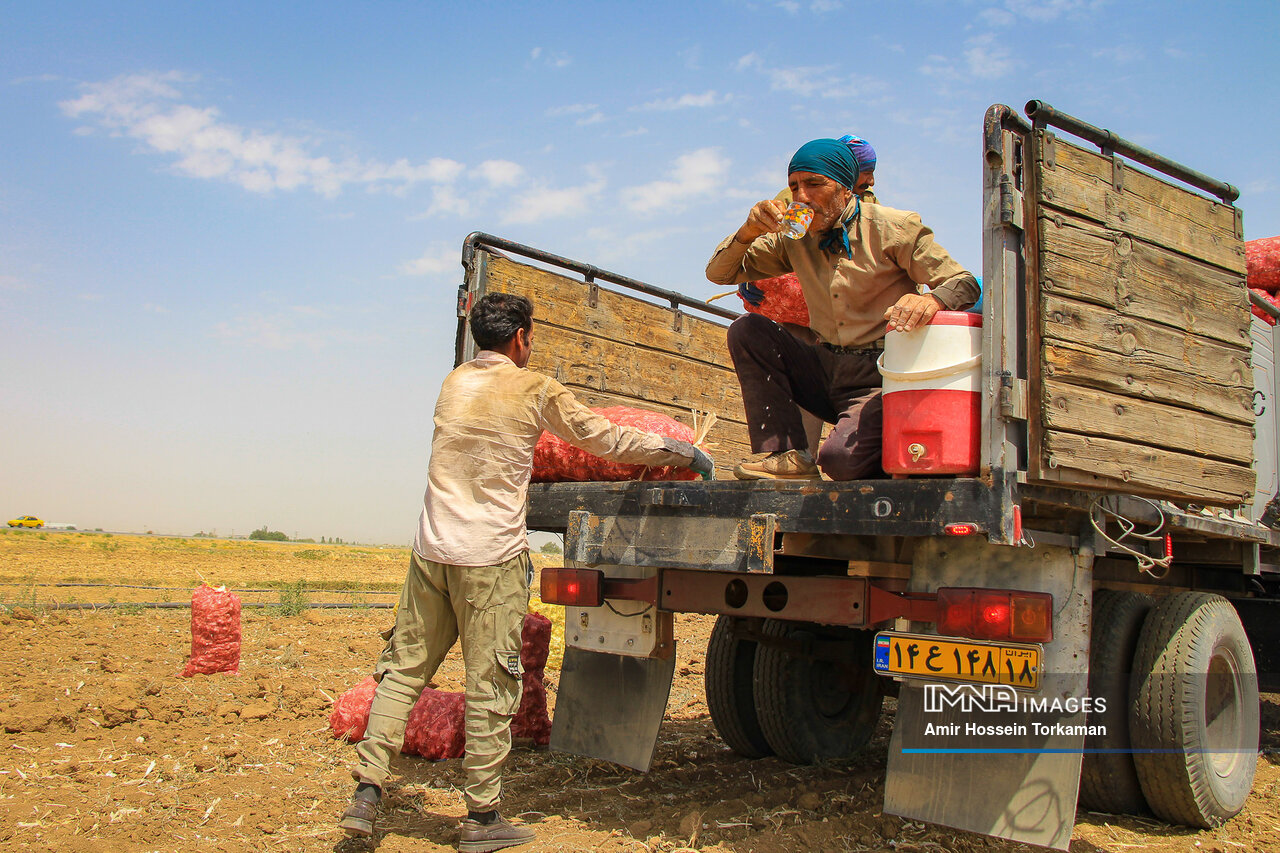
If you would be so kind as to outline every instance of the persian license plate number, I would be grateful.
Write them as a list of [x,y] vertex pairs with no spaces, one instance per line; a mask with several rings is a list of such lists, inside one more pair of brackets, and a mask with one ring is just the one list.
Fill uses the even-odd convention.
[[1040,681],[1042,648],[1037,645],[997,643],[893,632],[880,632],[875,636],[873,668],[883,675],[902,675],[941,680],[1005,685],[1032,690],[1038,689]]

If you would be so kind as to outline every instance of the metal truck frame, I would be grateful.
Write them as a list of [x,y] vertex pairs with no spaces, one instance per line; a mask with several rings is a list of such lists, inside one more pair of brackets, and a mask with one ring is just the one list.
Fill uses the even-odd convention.
[[[1022,117],[1006,106],[991,106],[983,121],[984,216],[981,468],[977,476],[831,481],[535,483],[530,488],[528,528],[565,534],[564,566],[543,571],[542,598],[566,605],[566,647],[551,747],[648,769],[673,676],[675,613],[717,615],[706,658],[707,699],[714,724],[729,747],[750,758],[774,754],[797,764],[854,758],[871,737],[885,696],[897,696],[883,808],[903,816],[1061,849],[1068,845],[1077,805],[1116,813],[1150,810],[1168,821],[1210,827],[1238,813],[1251,787],[1258,743],[1258,688],[1280,687],[1276,679],[1280,538],[1262,519],[1278,484],[1272,328],[1249,316],[1237,190],[1033,100]],[[476,232],[464,243],[456,360],[475,355],[464,319],[472,301],[490,290],[525,292],[536,300],[541,337],[531,367],[553,373],[592,404],[627,403],[680,415],[701,408],[731,415],[736,387],[720,337],[732,311],[533,248]],[[740,422],[712,432],[721,464],[747,452]],[[1098,146],[1099,154],[1057,137],[1053,127]],[[1213,199],[1131,166],[1129,160],[1209,194]]]

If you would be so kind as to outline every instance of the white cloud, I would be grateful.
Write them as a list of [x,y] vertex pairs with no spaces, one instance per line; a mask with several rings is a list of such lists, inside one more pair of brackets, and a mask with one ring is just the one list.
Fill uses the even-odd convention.
[[989,33],[967,40],[964,54],[970,75],[980,79],[997,79],[1011,72],[1015,64],[1007,47]]
[[988,26],[1005,27],[1011,26],[1016,20],[1016,16],[1007,9],[993,8],[984,9],[979,15],[979,20]]
[[30,290],[30,285],[16,276],[4,274],[0,274],[0,291],[21,292]]
[[300,327],[298,311],[268,315],[256,312],[238,316],[232,321],[215,323],[212,332],[214,337],[228,343],[269,350],[282,351],[303,347],[313,350],[319,350],[333,344],[362,343],[378,340],[377,334],[362,334],[338,327],[321,327],[318,322],[323,318],[302,316],[302,320],[309,323],[309,328]]
[[843,3],[838,0],[813,0],[810,6],[811,10],[819,14],[837,11],[843,7]]
[[854,74],[835,74],[835,66],[793,66],[789,67],[769,66],[758,54],[750,53],[740,58],[735,64],[735,69],[739,71],[753,70],[765,76],[769,80],[771,91],[787,92],[804,97],[847,98],[882,94],[888,89],[885,83],[877,78]]
[[547,109],[543,114],[549,117],[554,117],[589,113],[598,109],[598,104],[577,103]]
[[513,198],[502,220],[503,224],[529,224],[548,220],[582,215],[588,211],[588,201],[603,191],[606,182],[601,178],[595,177],[586,184],[576,187],[553,189],[545,186],[532,189]]
[[563,52],[559,52],[553,53],[546,51],[541,47],[534,47],[530,53],[530,60],[534,62],[539,62],[554,67],[565,67],[571,64],[572,60],[570,56]]
[[719,96],[713,89],[700,94],[694,94],[690,93],[675,97],[652,101],[634,109],[645,110],[668,111],[689,108],[697,108],[713,106],[724,103],[731,99],[731,95]]
[[457,250],[437,243],[428,248],[423,255],[415,259],[403,263],[397,268],[400,274],[408,276],[428,276],[451,272],[457,269],[459,263]]
[[800,9],[800,4],[794,0],[782,0],[776,4],[777,7],[791,14],[796,14]]
[[606,119],[605,115],[601,112],[597,112],[579,119],[574,123],[579,126],[586,126],[604,122]]
[[165,307],[155,303],[147,302],[142,305],[142,310],[146,312],[161,315],[168,314],[169,310]]
[[669,179],[623,189],[621,195],[623,204],[633,212],[646,213],[661,209],[681,209],[693,198],[710,193],[722,186],[731,162],[722,155],[719,148],[704,148],[679,156],[669,173]]
[[524,169],[517,163],[506,160],[490,160],[482,162],[475,171],[492,187],[510,186],[519,182],[524,177]]
[[1039,22],[1051,22],[1063,16],[1095,11],[1105,5],[1105,0],[1005,0],[1005,7],[1014,14]]
[[144,151],[170,156],[175,170],[191,177],[229,181],[251,192],[308,189],[327,196],[337,195],[345,186],[353,184],[402,190],[419,183],[450,183],[465,170],[464,164],[442,157],[415,164],[403,158],[391,163],[347,157],[339,161],[312,152],[313,144],[307,139],[243,128],[224,120],[217,109],[183,103],[181,87],[194,79],[172,71],[166,74],[124,75],[105,82],[81,85],[81,96],[59,104],[66,116],[94,122],[99,130],[140,141]]
[[1119,64],[1126,64],[1145,60],[1145,54],[1143,50],[1135,45],[1128,44],[1096,49],[1091,53],[1094,58],[1106,59]]

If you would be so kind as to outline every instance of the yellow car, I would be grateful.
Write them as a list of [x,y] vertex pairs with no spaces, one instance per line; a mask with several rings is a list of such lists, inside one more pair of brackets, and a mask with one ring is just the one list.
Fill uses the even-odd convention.
[[22,516],[8,521],[8,527],[40,528],[44,527],[44,523],[41,519],[31,516]]

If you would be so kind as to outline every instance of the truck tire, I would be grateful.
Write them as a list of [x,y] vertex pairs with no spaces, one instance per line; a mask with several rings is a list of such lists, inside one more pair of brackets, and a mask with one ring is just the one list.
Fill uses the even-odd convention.
[[[761,729],[772,750],[781,758],[797,765],[852,758],[866,745],[875,730],[883,697],[872,663],[873,632],[766,619],[762,631],[764,637],[756,653],[754,676],[754,700]],[[855,651],[840,663],[816,659],[803,653],[803,645],[814,642],[851,643]],[[768,643],[770,637],[781,641],[780,645]]]
[[1143,814],[1147,807],[1131,752],[1093,752],[1089,750],[1128,750],[1132,747],[1129,731],[1133,664],[1140,633],[1154,601],[1147,595],[1130,591],[1098,590],[1093,597],[1088,693],[1092,699],[1105,699],[1105,711],[1090,711],[1087,723],[1105,728],[1105,735],[1086,736],[1078,803],[1086,809],[1113,814]]
[[707,702],[713,724],[727,746],[735,752],[747,758],[761,758],[774,754],[760,727],[753,692],[753,672],[758,647],[755,641],[735,636],[734,629],[738,621],[735,617],[722,615],[717,618],[708,643],[704,673]]
[[1253,784],[1259,740],[1260,710],[1255,667],[1248,639],[1234,607],[1221,596],[1189,591],[1173,593],[1158,603],[1148,616],[1139,640],[1135,662],[1136,685],[1130,720],[1135,762],[1144,795],[1154,814],[1169,822],[1204,828],[1216,826],[1241,811]]

